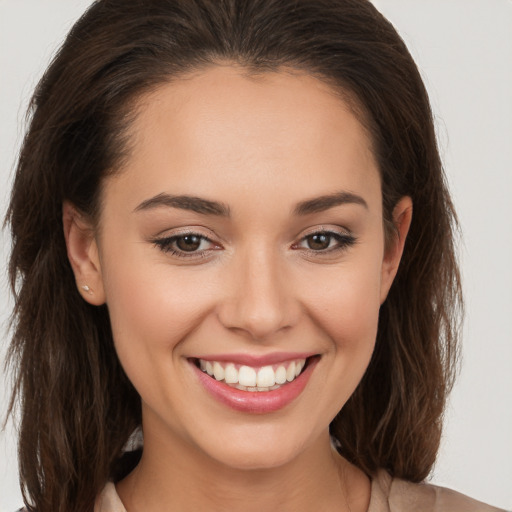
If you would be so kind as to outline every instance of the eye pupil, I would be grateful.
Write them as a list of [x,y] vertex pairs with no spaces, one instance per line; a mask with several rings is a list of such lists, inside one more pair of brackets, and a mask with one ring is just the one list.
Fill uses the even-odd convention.
[[317,250],[327,249],[329,246],[331,240],[331,236],[327,234],[323,233],[318,233],[320,234],[315,234],[308,237],[308,246],[310,249]]
[[201,237],[194,235],[184,235],[186,236],[179,237],[176,241],[176,246],[181,250],[187,252],[191,252],[196,251],[199,247],[201,243]]

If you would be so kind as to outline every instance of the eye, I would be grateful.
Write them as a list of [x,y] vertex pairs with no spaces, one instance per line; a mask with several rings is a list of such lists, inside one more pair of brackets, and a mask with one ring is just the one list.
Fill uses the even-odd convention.
[[153,240],[153,243],[164,252],[179,257],[203,257],[207,255],[209,251],[214,250],[219,248],[219,246],[206,237],[196,233],[184,233],[177,235]]
[[191,235],[186,235],[175,238],[175,244],[178,249],[185,252],[195,252],[206,242],[204,238],[198,235],[190,234]]
[[302,238],[293,248],[298,249],[305,249],[310,252],[321,253],[326,253],[345,249],[354,244],[356,240],[352,235],[344,234],[332,231],[318,231],[310,234]]

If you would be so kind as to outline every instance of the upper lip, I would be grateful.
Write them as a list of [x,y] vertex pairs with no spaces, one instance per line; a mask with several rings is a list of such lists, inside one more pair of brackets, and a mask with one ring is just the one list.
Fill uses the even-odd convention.
[[245,354],[241,353],[219,354],[212,354],[196,356],[194,359],[200,359],[206,361],[214,361],[227,363],[231,362],[237,364],[255,367],[260,367],[301,359],[306,359],[316,354],[313,352],[277,352],[275,353],[261,355]]

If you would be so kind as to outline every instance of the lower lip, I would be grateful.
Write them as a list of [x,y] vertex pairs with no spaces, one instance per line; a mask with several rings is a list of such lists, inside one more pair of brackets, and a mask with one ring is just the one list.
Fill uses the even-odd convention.
[[314,357],[309,360],[307,366],[299,376],[291,382],[283,385],[279,388],[274,390],[258,392],[243,391],[232,387],[209,376],[198,368],[192,361],[190,363],[195,371],[201,383],[212,396],[225,405],[235,410],[248,413],[261,414],[277,411],[285,407],[297,398],[301,393],[305,387],[318,361],[319,357]]

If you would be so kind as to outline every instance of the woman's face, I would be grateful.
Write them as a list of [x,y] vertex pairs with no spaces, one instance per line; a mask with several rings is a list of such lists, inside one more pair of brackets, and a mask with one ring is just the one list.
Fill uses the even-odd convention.
[[380,179],[367,134],[348,106],[322,82],[306,75],[281,72],[249,77],[236,67],[217,66],[162,87],[141,99],[131,131],[131,154],[120,173],[105,182],[100,228],[89,252],[96,274],[88,277],[93,292],[85,297],[95,303],[107,301],[116,349],[124,370],[142,398],[145,442],[181,443],[198,457],[206,456],[235,468],[271,468],[292,460],[327,435],[328,425],[353,392],[365,372],[374,348],[379,310],[391,284],[400,255],[400,246],[385,254]]

